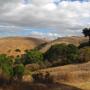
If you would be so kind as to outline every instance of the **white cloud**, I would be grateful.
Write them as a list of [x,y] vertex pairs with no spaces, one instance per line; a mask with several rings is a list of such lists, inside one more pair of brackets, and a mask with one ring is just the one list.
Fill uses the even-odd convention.
[[32,31],[30,35],[31,36],[39,38],[46,38],[51,39],[55,39],[59,37],[63,37],[61,35],[54,32],[49,32],[45,33],[47,32],[42,32]]
[[[7,2],[4,0],[2,0],[0,1],[2,5],[0,7],[0,23],[3,23],[15,26],[27,26],[35,28],[49,28],[55,30],[55,33],[57,33],[60,35],[62,33],[66,35],[67,32],[70,36],[71,35],[73,30],[75,35],[79,33],[80,35],[80,31],[83,27],[87,26],[90,26],[90,2],[82,2],[82,3],[78,1],[72,2],[64,1],[60,2],[58,6],[55,4],[54,4],[52,0],[32,0],[32,3],[30,0],[30,3],[26,4],[24,4],[20,1],[19,3],[19,0],[7,0]],[[54,37],[56,34],[53,35],[49,33],[50,35]]]
[[55,8],[57,8],[55,4],[51,3],[47,4],[41,8],[43,8],[43,10],[52,11],[57,9]]

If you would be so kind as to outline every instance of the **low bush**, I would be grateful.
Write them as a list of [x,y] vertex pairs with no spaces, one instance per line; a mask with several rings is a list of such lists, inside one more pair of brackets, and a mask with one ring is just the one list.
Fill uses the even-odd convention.
[[47,72],[44,74],[40,72],[36,73],[32,75],[34,82],[43,83],[53,83],[53,76],[51,76],[49,72]]
[[14,72],[14,76],[16,79],[17,80],[22,80],[22,78],[24,74],[24,65],[22,64],[18,64],[13,68]]
[[32,51],[27,51],[23,59],[23,63],[25,64],[29,64],[38,63],[39,64],[43,62],[44,58],[43,59],[43,54],[37,50],[30,50]]
[[16,52],[21,52],[21,50],[19,49],[15,49]]

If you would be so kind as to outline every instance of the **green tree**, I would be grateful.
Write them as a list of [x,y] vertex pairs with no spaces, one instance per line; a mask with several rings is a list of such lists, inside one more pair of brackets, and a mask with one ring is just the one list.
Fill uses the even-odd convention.
[[13,62],[12,58],[8,56],[5,54],[0,54],[0,66],[1,66],[5,63],[12,64]]
[[13,77],[13,69],[11,65],[7,64],[3,64],[2,67],[2,71],[3,69],[2,73],[6,78],[10,78]]
[[45,54],[45,59],[49,61],[51,64],[52,62],[52,66],[55,66],[62,65],[66,64],[66,58],[67,60],[66,53],[66,49],[67,45],[63,44],[56,44],[52,46],[51,47]]
[[14,69],[14,77],[18,78],[16,79],[18,80],[22,80],[22,76],[24,75],[24,65],[22,64],[18,64],[14,67],[13,71]]
[[43,54],[37,50],[30,50],[32,51],[27,51],[26,54],[24,62],[24,64],[28,64],[37,63],[39,64],[42,63],[43,59]]
[[13,72],[12,63],[13,65],[12,59],[8,56],[4,54],[1,54],[0,57],[0,68],[2,69],[2,73],[4,77],[5,75],[5,78],[11,78],[13,76]]
[[53,64],[57,64],[54,66],[59,65],[63,65],[73,63],[77,63],[78,61],[78,57],[79,51],[77,47],[75,45],[71,44],[67,45],[63,44],[58,44],[51,46],[51,47],[45,54],[45,58],[49,61],[55,63]]
[[18,54],[15,59],[15,64],[21,64],[22,63],[21,58]]
[[83,35],[84,33],[85,37],[89,37],[89,45],[90,43],[90,28],[84,28],[83,31]]
[[67,63],[78,63],[79,61],[78,60],[79,54],[79,50],[75,45],[71,44],[67,45],[67,51],[66,52],[68,61],[67,59]]
[[56,60],[58,58],[63,58],[61,57],[65,58],[63,57],[65,54],[66,48],[65,50],[66,45],[64,44],[56,44],[52,46],[51,47],[45,54],[45,58],[46,58],[51,61],[54,60]]

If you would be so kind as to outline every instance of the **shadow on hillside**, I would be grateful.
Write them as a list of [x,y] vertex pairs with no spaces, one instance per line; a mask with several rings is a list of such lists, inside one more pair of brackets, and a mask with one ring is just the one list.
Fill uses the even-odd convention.
[[82,42],[81,44],[80,42],[79,48],[82,48],[90,46],[90,43],[88,42]]
[[18,82],[20,83],[15,83],[7,85],[3,85],[2,88],[0,85],[0,90],[83,90],[76,87],[64,84],[60,84],[56,83],[49,84],[35,83],[21,82],[22,83]]

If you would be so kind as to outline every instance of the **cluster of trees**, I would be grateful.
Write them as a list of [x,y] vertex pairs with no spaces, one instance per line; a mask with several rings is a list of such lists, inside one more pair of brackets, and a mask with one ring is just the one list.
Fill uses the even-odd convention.
[[[38,64],[38,65],[42,63],[44,59],[43,58],[43,54],[40,52],[36,50],[32,50],[30,51],[26,51],[25,55],[24,55],[20,57],[19,55],[17,56],[16,57],[16,58],[9,56],[8,56],[5,54],[1,54],[0,57],[0,81],[2,78],[7,80],[10,81],[21,81],[23,76],[25,72],[25,69],[26,65],[30,64],[34,64],[32,65],[37,64]],[[35,68],[37,68],[36,66]],[[33,69],[34,71],[34,68]]]
[[9,81],[16,80],[21,80],[24,73],[24,68],[23,64],[16,64],[18,65],[14,64],[12,57],[11,59],[11,57],[4,54],[1,54],[0,57],[0,77],[1,79],[5,79]]
[[[58,44],[51,46],[51,47],[44,55],[45,60],[50,61],[48,62],[52,63],[52,66],[64,65],[67,64],[80,63],[89,61],[90,57],[90,51],[89,47],[87,47],[85,46],[89,46],[90,46],[90,28],[84,28],[82,33],[83,33],[85,37],[89,37],[89,41],[84,43],[81,43],[79,47],[74,46],[76,45],[71,44],[67,45],[63,44]],[[85,49],[84,46],[85,47],[86,47]],[[83,47],[84,49],[82,49]],[[88,60],[87,58],[88,56]]]
[[45,58],[48,60],[53,63],[53,66],[55,63],[55,67],[57,65],[62,65],[74,63],[78,63],[79,61],[78,62],[79,51],[77,47],[75,45],[71,44],[68,45],[64,44],[58,44],[51,46],[51,47],[45,54]]

